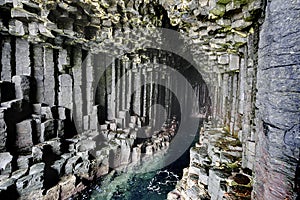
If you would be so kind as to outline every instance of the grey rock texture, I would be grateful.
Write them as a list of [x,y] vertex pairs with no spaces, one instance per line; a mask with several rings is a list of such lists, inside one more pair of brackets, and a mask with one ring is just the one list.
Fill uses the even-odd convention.
[[[253,174],[252,199],[294,199],[299,188],[299,127],[300,121],[299,108],[300,50],[299,31],[299,1],[295,0],[250,0],[165,0],[151,1],[147,0],[111,1],[82,0],[78,1],[0,0],[0,104],[0,198],[65,199],[86,188],[82,180],[91,180],[109,173],[110,165],[118,169],[130,168],[152,157],[169,146],[176,127],[160,127],[160,122],[177,114],[178,107],[170,91],[157,84],[177,85],[176,77],[170,77],[170,70],[157,65],[162,63],[177,70],[189,80],[200,100],[192,105],[188,104],[190,93],[175,98],[185,103],[180,107],[193,110],[197,103],[201,107],[192,114],[198,117],[210,119],[213,132],[200,133],[202,144],[190,150],[191,162],[181,182],[185,186],[170,194],[170,198],[202,199],[209,196],[213,199],[234,198],[236,186],[230,185],[237,177],[247,179],[237,172],[233,174],[222,172],[222,166],[233,166],[232,158],[239,158],[238,168]],[[168,44],[171,39],[154,28],[166,28],[180,32],[180,43]],[[224,142],[238,140],[242,143],[232,150]],[[160,50],[144,50],[148,47],[168,47],[170,51]],[[152,81],[157,79],[159,83],[139,87],[148,80]],[[179,85],[174,90],[185,91],[187,85]],[[163,105],[165,111],[151,106],[155,104]],[[137,137],[147,137],[148,141],[139,141]],[[251,197],[248,189],[245,197]],[[180,57],[189,58],[187,63]]]
[[300,30],[299,23],[300,12],[299,14],[300,3],[296,1],[284,1],[276,0],[267,3],[265,20],[260,35],[260,39],[258,55],[258,63],[257,86],[258,87],[257,100],[258,113],[257,126],[258,131],[257,142],[256,161],[254,169],[255,175],[255,182],[253,196],[257,199],[283,199],[289,197],[297,197],[295,191],[299,190],[299,181],[297,177],[295,178],[297,165],[299,165],[299,131],[300,113],[299,109],[300,95],[299,81],[300,76],[299,51],[300,38],[298,34]]

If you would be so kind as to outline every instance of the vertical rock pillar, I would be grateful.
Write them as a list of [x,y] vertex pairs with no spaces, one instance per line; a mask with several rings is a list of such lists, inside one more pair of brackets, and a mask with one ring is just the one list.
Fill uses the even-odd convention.
[[28,41],[23,39],[17,38],[16,41],[16,50],[15,54],[16,68],[16,75],[26,75],[30,76],[31,75],[30,56],[30,45]]
[[59,81],[59,86],[58,101],[58,105],[64,107],[68,108],[68,109],[72,110],[73,106],[73,102],[72,87],[72,77],[68,74],[63,74],[58,77]]
[[11,82],[12,74],[11,55],[12,52],[11,41],[9,38],[5,38],[2,42],[2,46],[1,63],[1,68],[2,66],[1,73],[1,79],[2,81],[6,81]]
[[44,62],[44,103],[47,103],[48,105],[53,106],[55,103],[55,74],[53,54],[53,49],[52,49],[48,47],[44,47],[44,54],[43,58]]
[[74,102],[74,115],[77,127],[75,128],[79,129],[76,131],[80,132],[82,131],[83,119],[83,98],[82,89],[83,85],[82,80],[82,55],[81,48],[74,48],[73,50],[74,52],[73,57],[74,61],[74,65],[72,69],[74,80],[74,90],[73,94]]
[[141,83],[141,71],[140,67],[137,63],[133,63],[134,81],[134,95],[133,108],[133,112],[139,116],[141,116],[141,87],[140,89]]
[[115,61],[113,60],[111,64],[111,93],[108,98],[109,103],[108,110],[108,119],[111,120],[115,119],[116,117],[116,74]]

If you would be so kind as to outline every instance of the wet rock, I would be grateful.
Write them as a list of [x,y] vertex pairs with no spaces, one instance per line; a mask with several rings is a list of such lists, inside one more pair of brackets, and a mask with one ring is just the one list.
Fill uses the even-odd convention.
[[76,186],[76,177],[73,175],[68,175],[70,176],[63,177],[63,178],[59,183],[61,192],[60,193],[60,198],[65,200],[66,199],[67,199],[72,196],[75,192]]
[[30,167],[29,174],[29,175],[23,177],[17,180],[16,183],[17,191],[18,191],[20,195],[28,195],[31,191],[35,190],[37,191],[41,189],[42,189],[44,180],[43,177],[45,165],[44,163],[39,163]]
[[96,147],[96,141],[90,140],[84,140],[80,141],[80,142],[76,144],[76,149],[80,152],[94,150]]
[[224,188],[222,183],[226,181],[227,176],[223,174],[224,172],[216,170],[209,170],[208,188],[208,193],[211,197],[211,199],[215,199],[216,200],[221,196],[223,196],[226,191],[226,185],[225,188]]
[[64,169],[65,173],[66,174],[71,174],[73,171],[76,165],[82,162],[82,160],[80,156],[74,156],[70,158],[66,161],[65,170]]
[[1,194],[2,194],[1,192],[3,191],[10,190],[8,189],[14,187],[14,179],[10,178],[7,177],[6,179],[0,182],[0,195]]
[[64,168],[64,165],[66,160],[64,159],[66,158],[61,158],[57,160],[56,160],[53,165],[51,165],[52,168],[56,170],[59,175],[63,175],[64,171],[63,172]]
[[11,176],[11,178],[16,180],[26,175],[26,174],[28,170],[29,169],[20,169],[18,170],[13,172]]
[[60,185],[57,185],[49,189],[44,197],[44,200],[48,200],[59,199],[60,197]]

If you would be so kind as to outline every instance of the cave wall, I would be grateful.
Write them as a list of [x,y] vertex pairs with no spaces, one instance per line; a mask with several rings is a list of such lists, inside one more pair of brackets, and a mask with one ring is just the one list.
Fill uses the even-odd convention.
[[259,45],[258,58],[257,88],[258,88],[256,105],[257,109],[256,124],[257,133],[256,160],[254,169],[256,183],[254,186],[254,198],[259,199],[288,199],[295,198],[297,191],[299,193],[299,174],[296,170],[299,166],[299,116],[299,74],[300,70],[299,61],[299,44],[300,40],[299,33],[300,28],[299,25],[299,7],[300,5],[298,1],[285,1],[276,0],[272,1],[268,1],[266,7],[266,15],[265,20],[261,28]]
[[[117,119],[121,128],[128,113],[141,117],[152,117],[148,107],[158,101],[162,101],[170,107],[170,92],[158,87],[156,92],[151,87],[144,87],[141,93],[125,97],[141,79],[160,76],[161,70],[155,70],[153,65],[146,63],[155,61],[181,69],[181,73],[190,76],[190,63],[201,75],[200,85],[195,86],[200,94],[200,105],[210,117],[214,126],[221,127],[242,142],[242,167],[253,171],[254,181],[253,199],[283,199],[293,196],[295,172],[299,156],[298,138],[299,130],[299,89],[298,85],[299,59],[298,18],[299,2],[293,0],[289,4],[279,0],[267,2],[258,0],[245,1],[233,0],[169,1],[66,1],[22,1],[2,0],[0,4],[0,26],[1,100],[0,117],[1,131],[0,149],[2,157],[9,157],[12,162],[4,168],[2,174],[4,178],[32,158],[28,157],[17,158],[20,152],[31,153],[33,146],[57,137],[65,139],[88,130],[96,131],[102,128],[97,122]],[[181,32],[183,44],[179,46],[174,45],[184,57],[191,57],[194,63],[179,62],[171,54],[163,52],[141,53],[135,52],[149,42],[158,43],[160,41],[149,41],[138,29],[149,27],[148,34],[159,40],[164,38],[159,32],[149,30],[154,27],[167,28]],[[121,75],[132,70],[120,89],[114,85]],[[99,51],[106,53],[97,65],[102,67],[96,70],[94,65]],[[106,71],[99,81],[98,77],[111,62],[113,67]],[[142,95],[147,93],[154,96],[151,100]],[[167,111],[169,116],[175,113],[172,108]],[[169,84],[177,80],[162,79]],[[117,55],[124,55],[119,59],[112,59]],[[156,98],[164,95],[163,99]],[[17,157],[10,158],[10,154]]]

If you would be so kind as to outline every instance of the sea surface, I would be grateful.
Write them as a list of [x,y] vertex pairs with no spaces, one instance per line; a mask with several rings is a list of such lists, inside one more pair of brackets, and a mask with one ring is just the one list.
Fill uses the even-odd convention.
[[167,199],[167,194],[174,189],[177,183],[182,177],[183,169],[188,166],[189,162],[189,150],[187,150],[180,158],[168,166],[164,167],[164,156],[160,155],[158,156],[154,156],[154,158],[144,163],[139,167],[132,172],[117,172],[113,171],[108,175],[104,177],[84,192],[74,199],[79,200],[163,200]]

